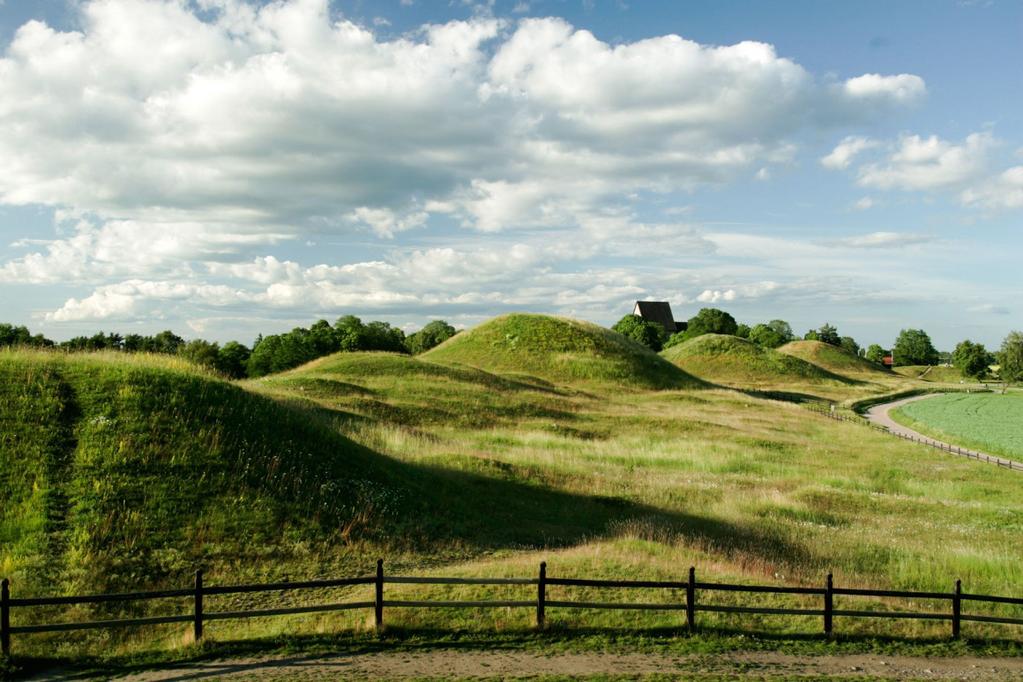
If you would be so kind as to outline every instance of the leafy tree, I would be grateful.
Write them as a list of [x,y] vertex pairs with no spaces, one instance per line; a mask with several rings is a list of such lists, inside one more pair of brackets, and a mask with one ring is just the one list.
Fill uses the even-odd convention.
[[738,330],[738,325],[734,318],[727,312],[713,308],[703,308],[693,317],[689,319],[685,335],[686,339],[694,338],[701,335],[710,333],[731,335],[735,335]]
[[232,378],[241,378],[246,376],[248,360],[251,354],[250,350],[242,344],[234,341],[229,341],[220,348],[216,362],[216,368],[224,374]]
[[195,339],[184,344],[179,351],[179,355],[196,364],[210,368],[216,368],[220,349],[219,344],[210,342],[200,339]]
[[999,372],[1002,378],[1008,383],[1018,383],[1023,382],[1023,331],[1011,331],[1003,341],[998,356],[1000,368]]
[[405,345],[405,333],[399,328],[392,327],[388,322],[374,321],[364,326],[363,347],[359,350],[378,351],[383,351],[401,353],[407,352]]
[[259,339],[254,346],[247,363],[247,374],[251,377],[258,377],[275,372],[275,358],[282,344],[281,335],[270,335]]
[[804,337],[805,340],[815,340],[835,346],[841,346],[841,338],[838,333],[837,328],[827,323],[826,323],[816,330],[810,329]]
[[145,350],[152,352],[175,354],[185,343],[183,338],[175,334],[169,330],[165,330],[152,337],[151,343]]
[[309,330],[309,340],[318,356],[328,355],[339,351],[339,345],[337,335],[335,331],[327,321],[322,319],[312,324]]
[[783,320],[775,319],[768,322],[766,326],[773,330],[776,333],[785,340],[780,345],[795,340],[795,335],[789,323]]
[[768,324],[761,323],[754,326],[750,332],[749,339],[753,342],[765,348],[777,348],[787,343],[789,339],[782,335],[777,329],[772,327]]
[[53,341],[40,334],[33,336],[27,327],[23,326],[16,326],[5,323],[0,323],[0,347],[11,346],[50,347],[55,345]]
[[979,378],[986,374],[989,366],[994,362],[993,355],[987,351],[983,344],[973,342],[969,340],[964,340],[957,345],[951,355],[952,364],[966,376]]
[[735,335],[740,338],[746,339],[750,339],[751,327],[744,323],[739,323],[736,330]]
[[644,319],[638,315],[628,314],[619,320],[611,329],[616,332],[636,341],[646,346],[655,352],[659,352],[664,346],[666,333],[662,325]]
[[454,327],[442,320],[435,320],[428,323],[420,330],[406,337],[405,341],[406,349],[413,354],[423,353],[435,347],[457,333]]
[[925,331],[918,329],[902,329],[897,339],[893,351],[894,356],[893,360],[901,366],[910,365],[935,365],[938,360],[938,352],[934,347],[929,336]]
[[363,350],[365,343],[365,327],[360,319],[353,315],[348,315],[340,318],[335,322],[334,328],[339,351],[350,351],[348,352]]
[[672,347],[681,343],[687,339],[685,330],[680,332],[676,332],[670,335],[667,340],[663,343],[662,350]]
[[883,365],[884,358],[886,354],[885,350],[877,344],[871,344],[866,350],[865,357],[867,360],[876,364]]
[[859,345],[851,336],[843,336],[840,340],[840,347],[853,355],[859,356],[861,350]]

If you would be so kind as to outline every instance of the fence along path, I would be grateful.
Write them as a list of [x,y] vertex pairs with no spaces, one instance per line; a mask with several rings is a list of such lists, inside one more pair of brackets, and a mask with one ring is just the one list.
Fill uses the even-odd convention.
[[[1023,607],[1023,598],[963,593],[961,581],[956,580],[952,592],[926,592],[835,587],[830,573],[823,587],[797,587],[698,582],[695,568],[690,568],[686,581],[614,580],[548,577],[546,562],[540,563],[536,578],[478,578],[385,576],[383,560],[378,560],[375,575],[334,579],[218,586],[205,586],[203,571],[197,571],[191,588],[61,597],[12,598],[8,578],[0,582],[0,643],[4,656],[10,656],[13,635],[191,622],[195,641],[202,640],[205,623],[211,621],[372,608],[377,631],[383,630],[386,608],[535,608],[535,625],[540,629],[545,628],[548,609],[618,609],[684,611],[686,626],[691,633],[697,629],[697,612],[779,615],[821,618],[824,635],[833,635],[835,617],[938,620],[951,621],[951,636],[959,639],[963,621],[1017,625],[1023,625],[1023,619],[987,614],[963,613],[963,601]],[[11,610],[43,606],[60,606],[154,600],[191,597],[192,613],[126,619],[11,625]],[[204,596],[232,594],[332,588],[359,585],[374,585],[373,600],[238,611],[205,612]],[[385,598],[386,584],[477,585],[537,586],[535,599],[466,601],[420,600],[390,600]],[[615,589],[658,588],[685,591],[685,601],[665,602],[597,602],[548,599],[549,588],[569,586]],[[704,594],[716,592],[804,595],[820,598],[820,608],[787,608],[717,604],[703,601]],[[835,597],[887,597],[949,601],[944,611],[894,611],[835,608]]]
[[989,463],[1015,471],[1023,471],[1023,463],[991,455],[949,444],[917,434],[907,428],[905,433],[889,429],[858,415],[854,417],[838,413],[828,404],[805,403],[804,407],[811,411],[832,419],[858,424],[908,441],[935,448],[945,452]]

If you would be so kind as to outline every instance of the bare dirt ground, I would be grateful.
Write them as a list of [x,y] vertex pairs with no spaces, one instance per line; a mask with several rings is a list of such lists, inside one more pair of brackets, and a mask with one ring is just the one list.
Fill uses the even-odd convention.
[[[386,680],[425,679],[521,679],[548,676],[582,677],[601,676],[640,678],[653,675],[681,679],[708,677],[770,679],[774,678],[932,680],[1023,680],[1023,658],[929,658],[875,655],[798,656],[766,652],[731,653],[718,655],[688,655],[628,653],[543,653],[516,651],[469,651],[435,650],[416,652],[392,652],[312,657],[299,655],[263,658],[231,659],[174,665],[112,678],[132,682],[181,681],[213,679],[246,680],[304,680],[363,679]],[[45,676],[34,679],[65,679],[69,677]]]

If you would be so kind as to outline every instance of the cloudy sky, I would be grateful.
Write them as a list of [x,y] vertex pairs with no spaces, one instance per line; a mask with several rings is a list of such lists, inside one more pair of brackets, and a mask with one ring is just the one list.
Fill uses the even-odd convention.
[[437,316],[463,327],[511,309],[557,313],[609,324],[630,310],[635,299],[669,300],[680,319],[709,304],[750,323],[782,317],[800,332],[828,321],[864,343],[889,343],[901,327],[924,327],[944,349],[967,336],[995,346],[1010,329],[1023,327],[1023,3],[1012,1],[795,2],[641,2],[637,0],[392,1],[294,0],[0,0],[0,318],[61,339],[102,329],[126,332],[174,329],[184,336],[240,340],[350,313],[412,329]]

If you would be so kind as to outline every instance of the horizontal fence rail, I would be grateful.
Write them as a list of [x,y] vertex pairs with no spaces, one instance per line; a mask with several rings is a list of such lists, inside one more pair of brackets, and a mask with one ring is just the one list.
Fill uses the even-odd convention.
[[[853,423],[868,427],[874,430],[912,442],[938,449],[945,452],[989,463],[1015,471],[1023,471],[1023,463],[978,452],[925,437],[921,437],[897,432],[876,424],[859,415],[851,416],[839,413],[828,406],[812,403],[808,403],[803,406],[813,412],[835,420]],[[949,392],[963,392],[961,391],[945,391]]]
[[[193,588],[98,595],[26,598],[12,598],[9,579],[0,582],[0,643],[4,657],[10,655],[12,635],[192,622],[194,640],[202,640],[204,624],[209,621],[330,612],[359,609],[373,610],[376,630],[383,630],[384,608],[536,608],[536,627],[544,629],[548,608],[614,610],[684,611],[688,630],[695,631],[697,612],[801,616],[822,619],[824,635],[833,635],[834,617],[935,620],[950,621],[952,638],[960,638],[962,621],[1023,626],[1023,618],[962,612],[963,602],[1023,606],[1023,598],[963,593],[961,581],[956,581],[952,592],[937,592],[835,587],[830,573],[823,587],[747,585],[697,581],[695,568],[691,568],[685,581],[562,578],[548,576],[546,562],[540,564],[537,578],[475,578],[396,576],[384,575],[383,561],[379,559],[374,576],[257,584],[205,586],[202,571],[196,571]],[[66,606],[178,598],[192,600],[191,613],[148,617],[11,626],[11,610],[45,606]],[[332,588],[372,584],[374,599],[303,606],[212,612],[204,611],[204,596],[216,595]],[[386,584],[433,585],[537,586],[536,599],[494,600],[424,600],[384,599],[384,588]],[[659,602],[578,601],[547,598],[549,590],[561,587],[588,587],[612,590],[661,589],[682,592],[679,599]],[[820,598],[820,608],[792,608],[706,603],[701,599],[713,592],[756,594],[802,595]],[[856,598],[864,597],[948,601],[947,609],[930,611],[902,611],[835,608],[835,597]]]

